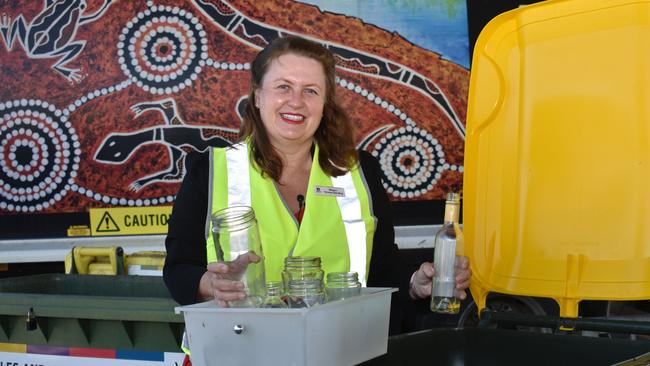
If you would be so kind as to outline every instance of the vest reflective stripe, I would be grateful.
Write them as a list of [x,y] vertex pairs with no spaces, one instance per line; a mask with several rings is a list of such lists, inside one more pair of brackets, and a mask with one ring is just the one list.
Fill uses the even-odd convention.
[[[300,230],[272,180],[264,176],[248,161],[249,151],[243,144],[238,144],[236,148],[213,148],[214,159],[212,191],[209,195],[212,199],[210,212],[232,205],[242,204],[242,197],[249,197],[257,216],[263,243],[267,280],[279,280],[284,258],[289,253],[295,248],[295,255],[320,255],[323,259],[323,267],[326,272],[351,270],[359,273],[360,282],[366,284],[375,227],[375,220],[372,211],[369,194],[363,180],[360,169],[356,168],[342,177],[332,178],[322,171],[318,163],[318,147],[316,146],[306,199],[307,205]],[[341,186],[347,195],[340,201],[335,197],[319,196],[314,193],[314,185],[329,186]],[[210,234],[206,241],[209,262],[217,260]],[[236,197],[220,197],[222,193],[237,192]],[[230,178],[242,176],[249,176],[248,180]],[[347,249],[349,256],[341,256],[341,251]]]
[[364,288],[366,285],[366,228],[362,216],[360,201],[352,178],[352,174],[349,171],[347,174],[337,177],[332,177],[332,182],[334,186],[343,188],[345,193],[345,197],[337,197],[337,201],[339,206],[345,229],[348,244],[350,260],[350,271],[357,272],[360,282]]
[[190,356],[191,356],[191,353],[189,347],[189,340],[186,329],[184,331],[182,337],[181,349],[183,352],[184,353]]
[[249,171],[248,150],[246,144],[237,144],[226,150],[227,173],[228,185],[228,207],[240,205],[251,206],[250,177]]
[[213,262],[217,260],[217,256],[212,233],[212,229],[211,214],[220,208],[228,207],[228,194],[227,190],[216,190],[212,188],[216,185],[215,178],[221,181],[228,178],[226,167],[227,157],[226,159],[225,149],[211,149],[209,153],[210,161],[209,174],[209,185],[208,189],[209,207],[208,213],[206,219],[206,226],[205,233],[207,256],[207,262]]

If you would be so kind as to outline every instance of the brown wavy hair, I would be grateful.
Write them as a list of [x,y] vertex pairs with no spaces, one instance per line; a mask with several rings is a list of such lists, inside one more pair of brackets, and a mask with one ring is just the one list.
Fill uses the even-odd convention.
[[321,122],[314,135],[319,148],[319,163],[322,169],[330,176],[339,176],[344,174],[358,162],[358,155],[354,143],[352,126],[346,114],[336,100],[335,60],[333,54],[320,44],[300,37],[290,36],[277,38],[257,54],[251,65],[251,75],[249,87],[248,102],[245,108],[240,140],[245,141],[249,140],[251,144],[251,156],[263,174],[279,182],[283,169],[282,160],[271,144],[268,135],[261,118],[259,110],[255,106],[255,90],[261,87],[263,78],[267,72],[272,61],[285,54],[294,54],[307,57],[318,61],[323,67],[325,73],[326,87],[325,100]]

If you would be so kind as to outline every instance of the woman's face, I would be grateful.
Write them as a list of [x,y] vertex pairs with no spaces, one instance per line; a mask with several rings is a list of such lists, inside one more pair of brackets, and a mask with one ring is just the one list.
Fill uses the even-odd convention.
[[314,134],[320,124],[324,106],[326,90],[326,81],[323,67],[319,61],[307,57],[289,53],[280,56],[271,62],[266,73],[263,78],[261,87],[255,91],[255,103],[259,109],[262,121],[273,146],[283,146],[311,142]]

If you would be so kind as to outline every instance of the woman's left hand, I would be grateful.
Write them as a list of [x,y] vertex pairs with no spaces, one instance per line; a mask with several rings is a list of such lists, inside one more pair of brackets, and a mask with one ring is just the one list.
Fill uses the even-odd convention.
[[[431,297],[432,282],[435,272],[432,262],[424,262],[420,267],[413,275],[409,292],[412,299],[419,299]],[[467,297],[466,290],[469,286],[472,273],[469,267],[469,259],[465,256],[459,256],[455,262],[455,282],[456,280],[455,296],[463,301]]]

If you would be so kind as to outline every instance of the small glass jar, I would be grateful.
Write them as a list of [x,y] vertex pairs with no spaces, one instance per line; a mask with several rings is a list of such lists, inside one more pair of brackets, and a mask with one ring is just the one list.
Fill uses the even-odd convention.
[[[237,261],[240,256],[246,255],[250,252],[263,259],[262,246],[257,221],[253,209],[248,206],[231,206],[211,214],[212,232],[217,260],[218,262]],[[260,260],[249,264],[243,268],[229,273],[230,279],[241,281],[244,285],[244,290],[246,294],[246,299],[228,301],[229,307],[260,307],[266,296],[266,288],[264,260]]]
[[325,295],[322,284],[323,281],[311,279],[304,279],[302,280],[294,280],[290,281],[287,294],[288,303],[290,308],[308,308],[325,302]]
[[263,308],[288,308],[288,305],[283,301],[282,297],[284,294],[284,287],[282,281],[271,281],[266,283],[267,294],[265,299],[262,305]]
[[285,289],[289,290],[289,284],[291,281],[304,280],[308,280],[319,281],[322,287],[324,275],[324,272],[321,268],[321,261],[320,257],[307,257],[291,256],[284,259],[285,266],[282,275]]
[[332,272],[327,275],[326,293],[327,295],[327,301],[334,301],[348,298],[359,295],[361,290],[361,284],[358,279],[358,272]]

